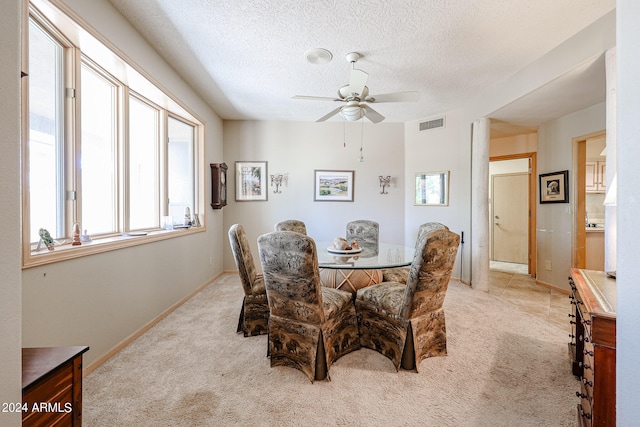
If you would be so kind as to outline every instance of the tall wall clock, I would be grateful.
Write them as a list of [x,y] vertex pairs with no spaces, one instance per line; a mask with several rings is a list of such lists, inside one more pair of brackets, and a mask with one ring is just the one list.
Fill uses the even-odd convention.
[[220,209],[227,205],[227,167],[226,163],[210,163],[211,171],[212,196],[211,207],[214,209]]

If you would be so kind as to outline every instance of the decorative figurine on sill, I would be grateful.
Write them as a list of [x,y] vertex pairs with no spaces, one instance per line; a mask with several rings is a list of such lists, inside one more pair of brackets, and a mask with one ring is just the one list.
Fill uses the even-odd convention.
[[189,226],[191,225],[191,221],[190,208],[187,206],[185,209],[184,221],[183,225],[185,226]]
[[[47,229],[40,228],[39,231],[40,241],[46,246],[49,251],[53,251],[54,249],[54,241]],[[38,250],[40,246],[40,242],[38,245]]]
[[81,242],[91,242],[92,240],[89,234],[88,235],[86,228],[83,233],[80,237]]
[[80,230],[80,226],[79,222],[74,224],[73,233],[72,246],[74,246],[81,245]]

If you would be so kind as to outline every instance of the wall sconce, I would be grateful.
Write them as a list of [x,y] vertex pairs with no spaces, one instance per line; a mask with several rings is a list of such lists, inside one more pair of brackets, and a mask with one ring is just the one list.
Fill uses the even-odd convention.
[[282,174],[272,174],[271,176],[270,174],[271,182],[271,186],[275,186],[274,193],[281,193],[280,187],[282,186],[284,175]]
[[388,194],[387,190],[386,192],[385,189],[385,188],[389,186],[391,181],[391,177],[389,176],[384,177],[379,175],[380,187],[382,187],[382,190],[380,194]]

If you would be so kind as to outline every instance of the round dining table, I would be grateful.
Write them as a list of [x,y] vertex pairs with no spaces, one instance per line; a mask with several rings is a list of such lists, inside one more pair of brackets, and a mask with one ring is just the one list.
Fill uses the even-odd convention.
[[395,244],[379,243],[376,249],[364,247],[359,250],[352,250],[340,251],[334,248],[332,242],[316,242],[321,282],[323,286],[345,290],[355,294],[357,290],[383,281],[383,269],[405,268],[412,263],[416,248]]

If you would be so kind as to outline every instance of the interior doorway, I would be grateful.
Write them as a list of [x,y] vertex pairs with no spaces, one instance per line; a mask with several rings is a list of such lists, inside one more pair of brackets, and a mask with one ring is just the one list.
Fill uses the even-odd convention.
[[535,197],[536,191],[535,152],[514,155],[495,157],[490,158],[489,214],[490,218],[490,268],[492,269],[530,275],[536,278],[535,251]]
[[528,172],[518,172],[520,173],[496,174],[491,175],[491,210],[492,214],[491,247],[491,260],[495,261],[522,264],[528,264]]
[[572,267],[577,268],[595,270],[604,270],[605,245],[604,240],[605,218],[604,201],[606,189],[605,169],[606,163],[606,131],[601,131],[578,137],[573,139],[573,181],[574,185],[572,189],[575,195],[574,224],[572,260]]

